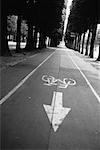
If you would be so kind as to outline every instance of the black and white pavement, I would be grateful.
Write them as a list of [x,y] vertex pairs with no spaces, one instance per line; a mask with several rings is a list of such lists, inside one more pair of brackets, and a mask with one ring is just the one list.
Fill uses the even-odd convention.
[[37,54],[33,57],[32,57],[11,67],[2,70],[1,97],[0,103],[1,107],[1,146],[2,150],[67,150],[100,150],[100,75],[99,71],[92,67],[89,63],[84,61],[78,54],[72,50],[65,48],[60,47],[58,48],[47,48],[44,52]]

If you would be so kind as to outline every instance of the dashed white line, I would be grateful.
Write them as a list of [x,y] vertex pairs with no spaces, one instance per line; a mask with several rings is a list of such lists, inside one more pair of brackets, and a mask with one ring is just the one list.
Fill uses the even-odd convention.
[[94,89],[90,83],[85,75],[81,70],[77,64],[75,62],[72,57],[68,54],[68,56],[76,67],[80,72],[83,77],[90,88],[97,99],[100,104],[100,97]]
[[30,77],[34,74],[36,70],[44,64],[55,52],[54,52],[48,56],[43,62],[30,73],[16,86],[5,96],[0,100],[0,105],[4,103],[7,99],[19,89],[29,78]]

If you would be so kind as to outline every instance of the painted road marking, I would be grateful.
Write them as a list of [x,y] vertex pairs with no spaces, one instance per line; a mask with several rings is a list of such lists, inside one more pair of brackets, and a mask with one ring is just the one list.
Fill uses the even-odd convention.
[[75,62],[72,57],[68,54],[69,58],[71,59],[73,63],[80,72],[83,77],[90,88],[97,99],[100,104],[100,97],[94,89],[90,83],[85,75],[81,70],[77,64]]
[[51,124],[54,131],[55,133],[65,118],[67,114],[68,114],[71,109],[72,108],[67,108],[63,107],[63,93],[61,92],[54,92],[53,95],[53,97],[51,105],[47,105],[43,104],[43,106],[45,110]]
[[5,96],[0,100],[0,106],[2,104],[13,94],[27,81],[36,71],[36,70],[42,66],[55,52],[54,52],[48,56],[43,62],[30,73],[16,86]]
[[54,85],[58,85],[58,88],[66,88],[70,85],[75,85],[76,83],[77,82],[73,79],[69,78],[64,78],[63,80],[57,79],[55,77],[47,75],[43,75],[42,78],[43,82],[44,80],[44,85],[50,86]]

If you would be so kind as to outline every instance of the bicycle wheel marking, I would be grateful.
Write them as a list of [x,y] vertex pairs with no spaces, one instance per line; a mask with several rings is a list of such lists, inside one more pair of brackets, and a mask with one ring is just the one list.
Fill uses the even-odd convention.
[[47,75],[43,75],[42,78],[42,80],[45,82],[43,84],[48,86],[52,86],[57,85],[59,89],[60,88],[66,88],[70,85],[72,85],[72,86],[76,84],[76,81],[74,79],[70,78],[64,78],[63,80],[59,79],[56,79],[55,77]]

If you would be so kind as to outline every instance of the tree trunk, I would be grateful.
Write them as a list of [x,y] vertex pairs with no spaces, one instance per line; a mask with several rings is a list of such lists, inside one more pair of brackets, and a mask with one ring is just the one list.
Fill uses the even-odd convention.
[[36,27],[35,26],[35,30],[33,40],[33,48],[36,49],[37,41],[37,33],[38,31]]
[[21,36],[21,15],[18,15],[17,26],[17,31],[16,44],[16,52],[19,53],[20,52],[20,48]]
[[80,53],[80,47],[81,35],[79,33],[78,38],[78,47],[77,48]]
[[2,1],[1,14],[2,12],[1,19],[1,50],[0,55],[3,56],[9,56],[10,55],[11,57],[10,49],[9,51],[7,36],[7,15],[6,10],[7,10],[6,6],[5,1]]
[[21,36],[21,41],[24,42],[24,35]]
[[10,41],[10,34],[8,36]]
[[52,36],[50,42],[50,47],[54,47],[54,41]]
[[31,51],[33,47],[33,26],[31,22],[29,20],[28,25],[28,34],[27,41],[25,49],[29,51]]
[[96,21],[93,25],[92,30],[92,35],[90,48],[90,53],[89,54],[90,58],[93,58],[94,46],[95,39],[96,35],[97,26],[97,22]]
[[85,37],[85,33],[83,34],[82,45],[82,49],[81,54],[83,54],[84,49],[84,45]]
[[77,34],[75,37],[74,49],[76,50],[77,40]]
[[40,31],[39,44],[39,48],[40,50],[43,46],[43,36],[41,32],[42,31]]
[[79,35],[77,35],[76,42],[76,49],[78,52],[78,45]]
[[45,34],[44,34],[40,31],[39,44],[39,48],[41,49],[46,47],[45,40]]
[[46,36],[47,35],[43,34],[43,48],[46,48]]
[[16,41],[16,34],[15,32],[13,40]]
[[100,61],[100,42],[99,44],[99,52],[98,56],[97,61]]
[[88,55],[88,47],[90,39],[90,33],[91,33],[89,28],[88,39],[87,37],[86,48],[85,55]]

